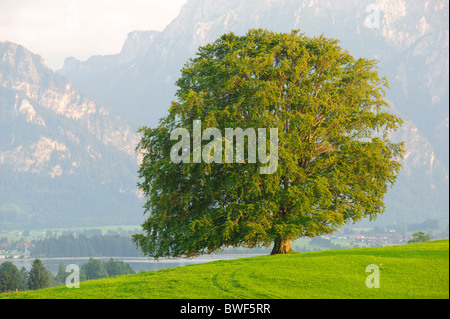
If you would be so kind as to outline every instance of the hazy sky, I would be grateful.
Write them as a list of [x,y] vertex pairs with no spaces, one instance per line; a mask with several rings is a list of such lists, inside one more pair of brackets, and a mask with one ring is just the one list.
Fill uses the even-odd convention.
[[33,52],[42,56],[49,67],[55,70],[61,68],[65,58],[71,55],[83,61],[92,55],[114,54],[120,51],[128,32],[135,30],[163,30],[178,14],[182,6],[188,0],[41,0],[0,0],[0,41],[11,41],[22,45]]

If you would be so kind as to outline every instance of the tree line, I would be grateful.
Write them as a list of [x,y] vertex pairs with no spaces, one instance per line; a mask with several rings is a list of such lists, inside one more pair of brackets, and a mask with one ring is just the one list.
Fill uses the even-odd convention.
[[140,252],[132,242],[128,236],[116,235],[101,235],[87,236],[82,234],[75,236],[72,234],[68,234],[57,237],[52,237],[33,241],[30,250],[30,255],[35,258],[52,257],[107,257],[111,256],[132,257],[142,256]]
[[[19,270],[12,262],[8,261],[3,262],[0,266],[0,293],[15,291],[37,290],[48,287],[59,286],[66,284],[66,278],[71,274],[65,270],[63,263],[59,263],[57,274],[55,275],[45,267],[40,259],[35,259],[29,272],[24,266]],[[106,262],[96,259],[90,258],[90,260],[82,265],[80,269],[80,281],[103,278],[121,275],[134,274],[135,272],[129,264],[111,258]]]

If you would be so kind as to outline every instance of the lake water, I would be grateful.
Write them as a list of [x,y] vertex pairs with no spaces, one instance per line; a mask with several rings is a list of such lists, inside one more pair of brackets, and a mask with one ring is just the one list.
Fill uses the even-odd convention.
[[[192,264],[196,264],[218,260],[223,260],[259,256],[255,254],[248,255],[246,254],[235,254],[231,255],[225,254],[223,255],[211,255],[192,258],[160,258],[158,261],[144,257],[112,257],[113,259],[122,261],[129,264],[136,273],[143,271],[152,271],[162,269],[179,267]],[[56,275],[60,263],[63,263],[64,268],[71,264],[76,264],[81,269],[81,265],[89,261],[89,257],[84,258],[39,258],[47,269]],[[0,264],[5,261],[9,261],[18,267],[19,271],[23,266],[29,271],[35,258],[29,259],[4,259],[0,260]],[[111,257],[93,257],[94,259],[98,259],[107,262]]]

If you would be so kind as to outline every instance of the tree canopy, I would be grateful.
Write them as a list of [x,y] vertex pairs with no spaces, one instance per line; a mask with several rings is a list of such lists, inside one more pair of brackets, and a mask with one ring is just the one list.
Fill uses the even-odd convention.
[[[144,156],[139,171],[139,187],[146,197],[145,213],[149,216],[142,226],[146,233],[133,235],[133,240],[145,254],[156,257],[167,256],[193,256],[216,251],[227,246],[242,246],[249,247],[274,245],[273,254],[291,252],[289,242],[300,237],[311,237],[336,231],[344,224],[367,218],[373,219],[385,210],[384,195],[394,183],[401,167],[400,160],[403,154],[403,143],[392,143],[388,135],[402,124],[402,120],[390,112],[385,97],[385,91],[388,87],[387,79],[378,75],[377,61],[364,58],[355,58],[338,45],[340,41],[323,37],[309,37],[294,29],[291,33],[279,33],[258,29],[241,36],[230,33],[223,35],[213,43],[199,48],[196,56],[186,63],[177,82],[176,101],[172,102],[169,113],[156,128],[141,127],[142,137],[137,149]],[[269,173],[262,174],[259,167],[265,165],[251,160],[251,136],[246,134],[244,158],[233,157],[233,162],[224,160],[226,147],[219,147],[229,128],[254,129],[277,128],[277,138],[275,146],[258,134],[258,143],[266,144],[266,151],[277,151],[277,167]],[[174,162],[171,157],[175,142],[170,135],[179,127],[193,133],[174,155],[185,152],[188,160]],[[202,136],[200,153],[195,148],[196,121],[201,121],[201,129],[214,128],[221,134],[208,132]],[[213,160],[198,161],[200,154],[212,156]]]
[[28,278],[28,285],[29,289],[34,290],[36,290],[44,288],[49,286],[50,277],[47,269],[45,268],[40,259],[35,259],[32,264],[31,270],[30,270]]
[[431,238],[432,237],[424,232],[420,231],[412,234],[412,239],[408,241],[408,244],[415,243],[421,243],[425,242],[430,241]]
[[8,291],[13,291],[19,288],[20,284],[20,273],[17,267],[11,262],[7,261],[8,262],[3,262],[0,266],[0,293]]

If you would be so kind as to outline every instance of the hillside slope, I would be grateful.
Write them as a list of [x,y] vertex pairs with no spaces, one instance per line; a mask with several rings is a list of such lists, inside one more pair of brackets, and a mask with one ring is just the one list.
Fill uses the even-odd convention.
[[[226,260],[143,273],[82,282],[78,289],[63,286],[40,290],[0,295],[0,298],[31,298],[106,299],[143,298],[154,299],[158,298],[171,299],[185,298],[192,299],[230,299],[237,298],[266,299],[320,299],[324,298],[341,299],[360,299],[381,298],[386,299],[437,298],[449,298],[449,239],[419,244],[415,244],[377,248],[367,248],[300,253]],[[372,272],[366,272],[367,265],[378,265],[380,273],[380,288],[367,288],[366,279]]]

